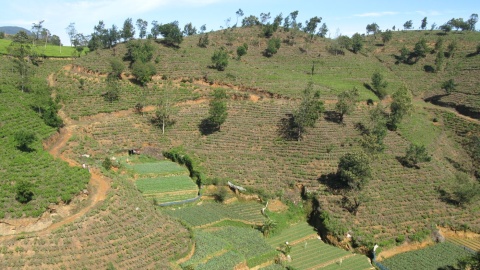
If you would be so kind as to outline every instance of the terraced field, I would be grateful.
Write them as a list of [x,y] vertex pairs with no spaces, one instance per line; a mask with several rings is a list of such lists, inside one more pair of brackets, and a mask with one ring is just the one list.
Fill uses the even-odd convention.
[[456,244],[463,247],[466,247],[474,251],[479,252],[480,252],[480,238],[467,239],[459,237],[448,237],[448,241],[452,243]]

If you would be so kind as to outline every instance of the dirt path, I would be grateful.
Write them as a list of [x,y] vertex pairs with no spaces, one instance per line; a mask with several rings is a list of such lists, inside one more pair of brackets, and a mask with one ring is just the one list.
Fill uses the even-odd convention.
[[424,108],[430,108],[439,110],[452,113],[456,115],[456,116],[465,120],[473,123],[480,124],[480,120],[464,115],[460,113],[453,108],[440,106],[421,100],[424,104],[423,105]]

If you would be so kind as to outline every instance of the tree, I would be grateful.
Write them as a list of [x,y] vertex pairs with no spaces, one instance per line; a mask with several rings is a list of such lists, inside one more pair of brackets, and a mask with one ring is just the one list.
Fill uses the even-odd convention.
[[385,31],[381,34],[382,40],[384,44],[384,45],[392,39],[393,34],[391,30],[387,30]]
[[245,17],[242,21],[242,27],[250,27],[258,25],[260,25],[260,21],[259,21],[258,17],[254,16],[255,15],[251,15],[247,17]]
[[385,147],[383,141],[387,133],[387,121],[383,107],[379,103],[375,108],[370,111],[369,114],[368,122],[363,124],[362,129],[362,135],[361,144],[365,151],[370,154],[375,154],[379,153],[383,151]]
[[211,58],[212,63],[213,62],[215,69],[217,69],[219,71],[223,71],[228,65],[228,54],[224,47],[219,48],[221,49],[216,50]]
[[203,34],[206,30],[206,26],[204,23],[200,28],[200,33]]
[[384,76],[379,72],[375,72],[372,76],[371,80],[372,86],[372,87],[379,98],[382,99],[387,95],[386,89],[388,85],[388,82],[384,80]]
[[70,23],[65,29],[67,32],[67,34],[70,39],[70,43],[73,47],[73,40],[77,34],[77,30],[75,28],[75,23]]
[[240,9],[237,11],[236,12],[237,19],[235,25],[239,24],[238,23],[238,20],[239,18],[244,16],[244,11],[243,13],[242,9]]
[[444,40],[443,38],[438,38],[435,44],[435,48],[434,46],[435,51],[443,50]]
[[415,44],[413,52],[415,55],[418,61],[419,58],[423,58],[426,57],[426,54],[429,49],[425,39],[423,38],[422,38]]
[[475,31],[475,26],[478,21],[478,14],[475,14],[475,13],[470,16],[469,20],[467,20],[467,24],[469,25],[469,30],[471,31]]
[[351,41],[352,51],[355,53],[359,52],[363,47],[363,40],[362,36],[358,33],[355,33],[352,37]]
[[337,38],[337,41],[341,49],[346,49],[348,50],[351,46],[352,41],[351,41],[350,37],[342,35]]
[[127,41],[133,38],[135,34],[135,30],[131,18],[127,18],[124,22],[123,27],[121,33],[121,37],[125,40],[123,41]]
[[404,116],[408,114],[413,108],[412,101],[412,97],[411,93],[406,86],[402,86],[392,96],[393,100],[390,105],[390,109],[391,113],[390,113],[388,121],[387,126],[390,130],[396,130],[398,125],[402,120]]
[[153,22],[152,20],[151,26],[152,24],[151,32],[150,32],[153,38],[156,40],[157,38],[160,34],[158,22],[154,20]]
[[238,47],[237,48],[237,59],[240,60],[242,56],[246,54],[248,49],[248,46],[245,42],[245,44]]
[[450,79],[448,80],[443,82],[441,86],[442,90],[443,89],[449,94],[453,93],[456,89],[457,84],[455,84],[454,79]]
[[402,162],[405,166],[410,167],[417,167],[417,164],[423,162],[429,162],[431,159],[425,147],[425,146],[412,143],[408,148],[407,148],[405,156],[402,158]]
[[271,17],[270,12],[266,13],[263,13],[263,11],[260,15],[260,19],[262,24],[266,24]]
[[162,134],[166,133],[165,132],[165,128],[173,125],[175,122],[172,118],[171,120],[171,115],[173,111],[173,107],[167,95],[167,91],[166,86],[163,90],[163,92],[159,101],[157,109],[155,113],[155,117],[152,118],[151,122],[156,126],[160,126],[162,129]]
[[35,58],[35,55],[29,43],[30,41],[29,37],[23,30],[14,35],[12,41],[8,47],[7,50],[10,55],[14,57],[14,68],[18,71],[19,75],[19,86],[22,92],[29,92],[28,83],[31,76],[30,71],[30,67],[29,62],[31,61],[33,62]]
[[184,27],[183,33],[185,36],[189,36],[194,35],[197,33],[197,29],[194,27],[193,26],[191,22],[187,24]]
[[111,59],[110,60],[111,71],[111,75],[113,78],[117,78],[117,79],[121,77],[121,74],[125,68],[125,66],[121,60],[117,58],[113,58]]
[[199,38],[198,44],[196,44],[200,47],[205,48],[209,45],[209,42],[208,33],[204,33],[206,34],[201,34]]
[[443,71],[444,61],[445,63],[445,58],[443,49],[439,49],[436,55],[435,64],[436,67],[435,70],[437,72]]
[[451,58],[452,57],[453,57],[455,52],[457,48],[458,47],[457,42],[456,40],[452,40],[450,44],[447,47],[447,57]]
[[350,115],[351,113],[355,108],[357,100],[359,96],[359,94],[358,89],[354,87],[353,89],[344,91],[337,96],[338,100],[338,101],[335,106],[335,109],[340,116],[340,122],[343,122],[344,116],[345,115]]
[[302,94],[302,98],[301,102],[298,107],[293,113],[293,128],[295,131],[298,141],[300,141],[303,135],[308,127],[314,127],[315,123],[323,112],[324,110],[324,105],[320,98],[320,92],[318,91],[314,93],[313,90],[313,83],[309,82],[307,86],[304,90]]
[[164,38],[162,42],[168,46],[178,46],[182,43],[183,39],[182,31],[180,29],[178,25],[178,21],[175,21],[170,23],[159,26],[159,31]]
[[143,20],[139,18],[138,20],[137,18],[136,24],[139,31],[139,35],[140,39],[144,39],[142,38],[146,37],[146,33],[148,25],[148,22]]
[[127,52],[125,58],[131,61],[132,63],[139,62],[145,63],[150,61],[153,57],[154,47],[150,41],[144,41],[136,40],[138,41],[131,40],[126,44],[127,50]]
[[305,22],[306,25],[303,30],[304,30],[305,33],[309,34],[310,38],[310,40],[313,40],[314,36],[314,34],[318,25],[322,20],[322,18],[317,16],[310,18],[310,20]]
[[266,220],[265,220],[261,228],[262,234],[263,232],[264,237],[269,237],[270,233],[276,229],[277,225],[277,223],[269,218]]
[[456,201],[459,205],[463,205],[468,204],[477,200],[480,196],[480,182],[475,180],[470,178],[467,174],[462,172],[458,172],[455,176],[455,182],[453,194],[452,199]]
[[43,24],[44,20],[41,20],[43,21],[39,21],[36,25],[36,23],[33,23],[33,25],[31,29],[32,32],[34,37],[34,39],[33,41],[35,46],[35,41],[39,40],[39,37],[41,33],[43,28]]
[[215,89],[213,94],[213,98],[210,102],[209,114],[208,121],[211,126],[216,130],[220,130],[221,125],[224,123],[228,115],[226,101],[227,97],[225,89]]
[[132,65],[132,74],[137,78],[135,79],[143,85],[141,86],[144,86],[149,82],[151,81],[152,77],[156,73],[156,69],[153,63],[149,62],[146,63],[142,62],[134,62]]
[[412,20],[408,20],[410,21],[406,21],[403,26],[405,30],[407,30],[412,29],[413,25],[413,24]]
[[399,61],[403,63],[408,63],[410,54],[410,51],[406,48],[405,44],[400,51],[400,54]]
[[120,87],[119,83],[115,80],[111,78],[107,78],[107,90],[103,95],[104,99],[109,102],[111,103],[119,99],[119,95]]
[[373,22],[375,23],[369,24],[367,24],[366,29],[367,34],[374,33],[372,34],[376,35],[376,33],[380,31],[380,29],[377,23]]
[[445,34],[451,31],[452,30],[452,26],[450,24],[446,23],[447,24],[444,24],[440,26],[439,25],[439,29],[445,32]]
[[23,130],[19,130],[21,131],[17,131],[14,135],[14,139],[16,143],[16,146],[19,150],[24,151],[31,151],[30,145],[36,140],[36,134],[31,131]]
[[277,53],[279,48],[280,48],[281,42],[279,38],[271,38],[268,42],[266,50],[264,51],[264,55],[268,57],[270,57]]
[[350,189],[359,191],[367,184],[371,177],[371,170],[369,157],[365,153],[361,152],[355,153],[348,153],[341,157],[338,165],[337,172],[337,176],[339,181],[345,185]]
[[421,22],[421,29],[424,30],[426,29],[427,25],[427,17],[424,17]]
[[19,202],[23,204],[27,203],[33,199],[34,194],[32,190],[33,188],[33,184],[25,180],[20,180],[16,182],[15,186],[16,194],[15,199]]
[[327,25],[324,23],[323,23],[318,32],[317,35],[323,38],[325,38],[328,31]]

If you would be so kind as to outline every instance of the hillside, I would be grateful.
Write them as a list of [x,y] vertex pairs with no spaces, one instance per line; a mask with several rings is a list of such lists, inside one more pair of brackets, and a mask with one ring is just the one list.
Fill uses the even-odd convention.
[[[230,248],[230,244],[244,239],[226,239],[229,231],[244,231],[226,226],[219,229],[223,235],[218,239],[211,233],[210,222],[195,224],[180,214],[199,219],[210,208],[215,209],[203,218],[221,220],[220,213],[233,220],[242,215],[230,209],[238,204],[214,204],[209,202],[208,185],[230,181],[261,197],[263,203],[275,198],[290,204],[306,206],[313,202],[313,210],[307,213],[323,238],[340,246],[365,252],[377,243],[384,249],[426,239],[438,226],[480,233],[480,201],[460,206],[443,195],[453,192],[458,171],[473,175],[479,163],[472,158],[471,139],[480,135],[479,113],[479,55],[474,54],[480,35],[476,32],[455,32],[444,35],[437,31],[394,31],[392,40],[385,44],[373,36],[365,36],[363,49],[357,54],[347,50],[338,55],[328,52],[335,40],[319,38],[309,42],[304,33],[286,33],[279,29],[273,36],[284,40],[277,54],[267,58],[263,54],[269,40],[262,37],[260,27],[230,29],[209,33],[210,44],[205,48],[197,46],[199,35],[186,37],[177,49],[151,40],[154,48],[153,62],[157,71],[151,82],[142,87],[132,74],[134,69],[126,68],[118,82],[118,100],[108,101],[104,96],[111,86],[107,80],[112,57],[121,60],[127,68],[131,64],[123,58],[127,52],[125,43],[69,59],[46,59],[34,69],[36,83],[50,86],[42,92],[22,93],[18,89],[10,57],[2,56],[0,86],[2,155],[0,171],[9,175],[1,183],[3,192],[0,225],[16,218],[39,217],[52,204],[60,205],[71,202],[77,212],[87,205],[85,214],[54,229],[12,236],[0,236],[0,265],[4,268],[93,268],[90,264],[106,266],[110,263],[121,268],[176,268],[176,261],[192,251],[193,241],[217,241],[208,253],[215,258],[234,261],[236,265],[256,259],[251,250],[238,251]],[[105,158],[126,161],[126,149],[153,150],[157,155],[172,148],[181,149],[191,157],[203,177],[200,194],[207,194],[194,206],[179,210],[157,211],[146,193],[148,185],[161,176],[129,171],[129,163],[116,166],[112,172],[102,168]],[[406,115],[396,131],[386,131],[384,151],[371,157],[372,176],[367,186],[356,195],[363,200],[356,211],[349,210],[345,203],[346,194],[333,183],[340,159],[345,154],[362,150],[361,123],[365,123],[377,103],[387,108],[392,102],[392,94],[404,85],[413,93],[412,112]],[[301,102],[301,94],[310,80],[324,102],[325,112],[299,142],[282,136],[281,127]],[[424,37],[431,51],[440,36],[446,44],[457,41],[455,53],[446,59],[444,70],[431,73],[431,67],[435,65],[435,53],[428,54],[414,63],[401,63],[398,59],[400,49],[404,46],[412,50],[418,40]],[[203,132],[201,123],[209,116],[209,103],[216,88],[226,90],[228,116],[218,132]],[[55,129],[44,124],[34,104],[50,96],[62,106],[59,113],[65,123],[59,135],[65,142],[54,151]],[[356,87],[359,91],[358,101],[352,113],[341,123],[332,118],[339,93]],[[414,168],[402,166],[401,158],[411,143],[424,145],[432,159]],[[110,185],[103,200],[81,199],[78,195],[95,175]],[[158,105],[166,96],[173,107],[171,117],[175,123],[163,131],[151,123]],[[39,137],[32,147],[36,151],[22,152],[15,146],[14,131],[31,128]],[[33,180],[35,198],[26,205],[15,201],[15,183],[20,179]],[[381,100],[367,87],[374,72],[381,72],[388,82],[387,97]],[[210,68],[212,54],[222,46],[229,52],[229,64],[223,72]],[[327,269],[336,267],[335,259],[344,258],[361,269],[368,268],[364,258],[336,250]],[[304,261],[291,265],[321,265],[303,256],[302,247],[297,244],[291,253]],[[189,262],[205,268],[210,257],[199,252]],[[184,170],[182,177],[190,199],[197,191]],[[441,85],[448,79],[455,79],[456,91],[447,95]],[[47,194],[65,182],[78,184],[65,189],[66,194]],[[237,46],[248,43],[248,52],[239,60],[235,59]],[[260,227],[262,219],[257,205],[248,209]],[[301,239],[302,244],[326,248],[322,243]],[[266,246],[262,250],[268,260],[272,259],[272,247]],[[264,245],[258,232],[250,232],[255,240]],[[140,114],[133,110],[138,102],[144,106]],[[79,168],[82,164],[92,167],[91,173]],[[94,186],[88,184],[88,190],[96,195]],[[169,192],[181,192],[168,187],[162,188]],[[347,231],[354,239],[346,239]]]

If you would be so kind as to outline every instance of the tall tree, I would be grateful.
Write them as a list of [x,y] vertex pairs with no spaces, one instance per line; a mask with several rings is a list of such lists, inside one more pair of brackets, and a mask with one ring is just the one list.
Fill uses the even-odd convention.
[[426,29],[427,25],[427,17],[424,17],[421,22],[421,29],[424,30]]
[[215,129],[220,131],[221,126],[226,120],[228,115],[227,106],[226,99],[227,101],[227,95],[225,89],[221,88],[214,89],[213,98],[210,102],[209,107],[209,116],[208,121],[211,126]]
[[159,30],[161,35],[164,37],[163,42],[165,44],[168,46],[179,46],[183,40],[183,36],[181,31],[178,25],[178,21],[175,21],[170,23],[159,26]]
[[352,51],[355,53],[359,52],[363,47],[363,40],[362,36],[358,33],[355,33],[352,37],[351,41]]
[[298,108],[294,111],[293,116],[293,127],[295,131],[298,141],[300,141],[303,135],[308,127],[313,127],[320,116],[324,110],[324,105],[320,98],[320,92],[318,91],[314,93],[313,82],[309,82],[307,86],[304,90],[302,94],[302,99],[300,104]]
[[404,26],[405,31],[406,30],[408,30],[412,29],[413,25],[413,24],[412,20],[408,20],[410,21],[406,21],[403,26]]
[[355,153],[348,153],[341,157],[338,165],[337,172],[338,179],[344,184],[353,190],[360,190],[367,184],[371,177],[371,170],[369,157],[365,153],[361,152]]
[[371,80],[372,86],[377,96],[381,99],[383,99],[387,94],[386,89],[388,85],[388,83],[384,78],[383,74],[382,74],[379,72],[375,72],[372,76]]
[[191,22],[187,24],[184,27],[183,33],[185,36],[189,36],[194,35],[197,33],[197,29],[193,26]]
[[382,38],[382,42],[383,40],[384,45],[392,39],[393,35],[392,31],[391,30],[387,30],[383,32],[381,36]]
[[374,33],[372,34],[376,35],[376,33],[380,31],[380,29],[377,23],[373,22],[375,23],[369,24],[366,26],[366,30],[367,34]]
[[75,27],[75,23],[73,22],[71,23],[70,23],[66,29],[67,35],[69,36],[70,40],[71,46],[73,46],[73,42],[75,35],[76,37],[77,31]]
[[157,38],[160,34],[158,22],[155,19],[153,22],[152,20],[151,26],[152,24],[151,33],[152,37],[156,40]]
[[124,22],[121,36],[124,40],[125,41],[127,41],[133,38],[135,34],[135,30],[131,18],[127,18]]
[[322,17],[318,17],[316,16],[305,22],[306,25],[303,30],[310,36],[310,40],[313,40],[315,31],[316,31],[318,24],[322,21]]
[[153,117],[151,121],[154,125],[159,126],[162,128],[162,134],[166,133],[165,132],[165,128],[170,126],[174,124],[175,122],[171,117],[171,116],[173,112],[174,108],[169,97],[167,93],[168,89],[166,88],[171,87],[171,84],[168,84],[163,87],[160,100],[159,100],[156,112],[155,113],[155,117]]
[[344,91],[337,96],[338,100],[336,104],[335,109],[340,116],[340,122],[343,122],[344,116],[344,115],[348,115],[352,113],[355,108],[356,103],[359,96],[359,94],[358,90],[355,86],[353,89]]
[[324,22],[321,27],[320,27],[318,32],[317,35],[323,38],[325,38],[328,31],[327,25]]
[[29,43],[31,41],[25,31],[21,31],[13,36],[13,40],[7,49],[9,54],[14,57],[14,68],[18,71],[19,75],[19,86],[22,92],[26,92],[30,90],[27,88],[29,80],[31,76],[30,71],[30,67],[29,62],[35,57],[33,53],[32,49]]
[[136,20],[136,25],[139,31],[139,35],[140,39],[142,39],[147,36],[146,35],[148,24],[148,22],[140,18]]
[[235,25],[239,24],[238,23],[238,19],[244,16],[244,13],[242,9],[238,9],[240,10],[236,11],[236,15],[237,17]]
[[402,120],[404,116],[408,114],[413,108],[412,101],[412,97],[411,93],[406,86],[402,86],[392,96],[393,100],[390,106],[391,113],[390,114],[387,125],[390,130],[396,130],[398,125]]
[[478,21],[478,14],[475,14],[475,13],[470,16],[469,20],[467,20],[467,24],[469,25],[469,30],[474,31],[475,31],[475,26]]
[[44,20],[42,20],[37,23],[33,23],[31,30],[34,36],[33,42],[35,46],[35,41],[39,40],[39,38],[41,34],[43,28],[43,24]]

